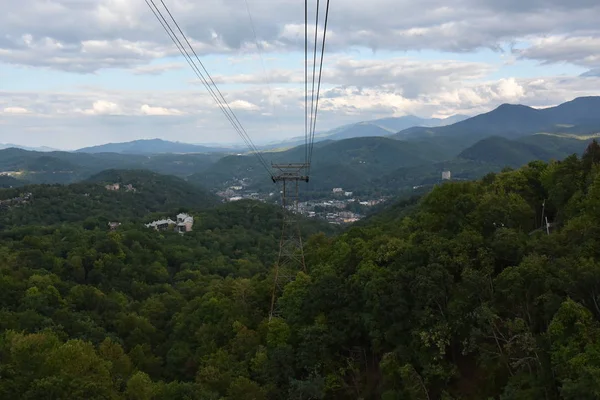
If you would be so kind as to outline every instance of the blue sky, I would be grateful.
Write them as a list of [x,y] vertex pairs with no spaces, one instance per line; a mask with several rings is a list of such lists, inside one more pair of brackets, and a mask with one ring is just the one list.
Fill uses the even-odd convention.
[[[567,7],[559,0],[510,2],[486,0],[428,1],[418,3],[405,0],[372,0],[367,10],[359,0],[332,3],[324,67],[322,97],[317,130],[322,131],[347,123],[381,117],[416,115],[423,117],[444,117],[456,114],[476,115],[506,102],[542,107],[553,105],[584,95],[597,95],[600,82],[600,31],[597,25],[600,7],[596,1],[574,0]],[[196,143],[237,143],[241,141],[142,1],[132,0],[24,0],[10,3],[0,19],[0,142],[70,149],[107,142],[156,137]],[[259,56],[243,0],[207,0],[201,4],[190,0],[165,0],[234,110],[255,142],[262,143],[303,134],[303,9],[297,0],[247,0],[261,45],[263,62]],[[267,89],[263,61],[271,90]]]

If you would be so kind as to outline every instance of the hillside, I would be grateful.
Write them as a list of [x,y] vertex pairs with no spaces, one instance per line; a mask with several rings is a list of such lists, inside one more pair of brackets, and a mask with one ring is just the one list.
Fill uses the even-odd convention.
[[[410,198],[335,237],[318,234],[305,238],[307,271],[297,272],[278,300],[280,315],[270,320],[268,314],[281,218],[270,205],[244,201],[197,212],[194,230],[184,235],[148,230],[137,224],[124,224],[114,232],[84,219],[104,203],[79,210],[78,219],[48,228],[34,219],[0,231],[0,347],[1,364],[0,398],[128,399],[273,399],[411,399],[593,399],[600,389],[597,377],[600,329],[597,288],[600,284],[599,257],[600,147],[594,141],[582,157],[572,156],[560,162],[535,161],[518,170],[489,174],[478,182],[455,182],[437,186],[422,198]],[[133,202],[119,207],[135,214]],[[55,213],[64,203],[57,202],[47,213]],[[542,224],[546,216],[552,224],[547,231]],[[113,171],[106,178],[125,177]]]
[[0,175],[0,188],[8,188],[22,186],[26,183],[25,182],[16,178],[9,176],[4,175]]
[[531,135],[514,140],[498,137],[484,138],[455,156],[444,161],[424,164],[413,167],[402,167],[388,173],[373,181],[374,186],[385,188],[392,193],[398,193],[414,187],[421,186],[429,187],[440,182],[442,171],[450,171],[454,180],[471,180],[478,179],[491,172],[498,172],[507,167],[518,168],[532,161],[540,159],[545,161],[556,160],[561,160],[573,154],[581,155],[591,141],[559,137],[548,135]]
[[[442,170],[450,170],[456,179],[476,179],[489,172],[498,171],[505,167],[519,167],[535,159],[562,159],[573,153],[581,154],[590,141],[552,135],[540,134],[511,140],[500,137],[487,138],[480,141],[471,140],[468,147],[450,137],[433,137],[407,141],[401,141],[380,137],[350,139],[317,143],[314,150],[310,181],[307,191],[317,193],[329,192],[335,187],[341,187],[346,190],[371,194],[395,193],[400,190],[426,184],[430,185],[440,181]],[[226,156],[203,171],[189,176],[188,180],[208,188],[225,188],[245,178],[250,190],[269,192],[277,190],[270,180],[265,171],[253,156]],[[305,154],[303,145],[286,151],[264,153],[267,162],[302,162]]]
[[142,154],[147,155],[167,153],[199,153],[222,152],[232,151],[224,148],[219,148],[196,145],[178,142],[173,142],[160,139],[146,139],[120,143],[111,143],[95,146],[83,148],[75,151],[82,153],[110,153],[133,154]]
[[[202,210],[216,205],[218,201],[215,196],[178,178],[146,171],[116,170],[109,170],[96,175],[86,182],[67,185],[29,185],[13,189],[0,189],[0,200],[15,198],[24,193],[32,193],[33,200],[24,207],[12,207],[9,212],[3,212],[0,216],[0,227],[25,225],[29,224],[50,225],[79,221],[86,219],[98,226],[103,226],[109,221],[118,221],[123,222],[135,220],[154,212],[166,212],[175,213],[181,208],[195,210]],[[104,185],[120,183],[122,187],[116,191],[107,190]],[[124,186],[130,183],[135,190],[128,191]]]
[[549,152],[544,151],[542,148],[534,145],[511,140],[500,137],[494,136],[482,140],[461,152],[458,157],[464,159],[514,167],[519,167],[530,161],[538,159],[547,161],[552,157]]
[[559,160],[564,158],[574,153],[578,154],[582,154],[589,142],[584,140],[572,139],[558,137],[546,135],[533,135],[513,140],[495,136],[481,140],[474,145],[466,149],[459,154],[458,158],[506,166],[519,167],[531,161],[536,160],[548,161],[552,159]]
[[[319,143],[315,145],[313,152],[313,164],[311,168],[311,190],[330,191],[334,187],[345,187],[349,190],[356,190],[368,186],[370,180],[393,169],[405,166],[413,166],[445,159],[445,153],[433,144],[429,145],[399,141],[381,137],[366,137]],[[273,190],[273,185],[264,170],[253,156],[228,156],[220,160],[204,171],[187,178],[192,182],[196,182],[206,187],[224,187],[231,184],[237,179],[248,178],[254,188],[265,190]],[[267,162],[303,162],[305,153],[303,145],[289,150],[264,154]]]
[[176,154],[138,155],[110,153],[97,153],[93,154],[64,152],[38,152],[12,148],[0,150],[0,171],[21,171],[23,179],[33,183],[71,183],[83,180],[98,172],[111,168],[132,169],[146,169],[161,173],[179,176],[186,176],[204,169],[222,157],[221,153],[197,154]]
[[570,133],[579,134],[583,133],[600,133],[600,115],[597,111],[600,107],[600,97],[583,97],[557,106],[543,109],[536,109],[522,105],[514,105],[504,104],[492,111],[447,126],[427,128],[413,128],[399,132],[392,137],[403,140],[427,136],[449,136],[454,137],[458,140],[467,140],[473,137],[480,139],[491,136],[499,136],[507,138],[515,138],[538,133],[556,132],[564,135]]

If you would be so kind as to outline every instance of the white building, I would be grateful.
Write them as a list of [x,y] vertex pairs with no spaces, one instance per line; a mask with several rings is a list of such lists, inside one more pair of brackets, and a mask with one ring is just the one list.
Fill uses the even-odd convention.
[[442,172],[442,180],[450,180],[451,178],[451,171],[447,170]]
[[168,219],[164,219],[155,221],[144,225],[148,228],[153,228],[156,230],[166,230],[171,225],[177,225],[175,224],[177,223],[169,218]]
[[333,188],[332,192],[335,193],[343,193],[343,189],[341,188]]
[[163,231],[168,229],[170,226],[175,225],[174,230],[181,233],[187,232],[191,231],[194,221],[193,217],[185,213],[181,213],[177,215],[176,221],[171,220],[170,218],[154,221],[144,225],[148,228],[152,228]]
[[181,213],[177,215],[177,223],[176,230],[181,233],[186,232],[191,232],[194,221],[193,217],[189,215],[184,213]]

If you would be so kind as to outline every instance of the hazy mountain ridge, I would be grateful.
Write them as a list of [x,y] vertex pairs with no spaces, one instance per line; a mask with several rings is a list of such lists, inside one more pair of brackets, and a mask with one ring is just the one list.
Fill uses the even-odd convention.
[[581,97],[554,107],[539,109],[521,105],[504,104],[489,112],[478,115],[453,124],[441,127],[415,127],[403,130],[392,136],[398,139],[413,139],[425,137],[437,137],[450,136],[462,138],[473,138],[481,139],[491,136],[499,136],[507,138],[515,138],[540,133],[574,134],[578,135],[596,133],[600,132],[600,97]]
[[150,154],[173,153],[200,153],[223,152],[227,152],[232,150],[224,147],[220,148],[177,142],[168,141],[160,139],[142,139],[128,142],[118,143],[110,143],[78,149],[76,152],[85,153],[111,153],[134,154]]
[[[400,181],[406,187],[441,180],[441,169],[450,169],[454,177],[469,179],[479,176],[482,171],[498,170],[505,166],[519,166],[534,159],[561,159],[572,153],[580,154],[600,126],[600,119],[595,113],[600,97],[579,99],[548,109],[539,110],[520,105],[503,105],[492,111],[445,127],[414,127],[392,136],[381,137],[386,130],[370,123],[354,124],[352,129],[369,130],[375,127],[377,135],[337,140],[327,139],[315,143],[311,175],[310,190],[329,191],[334,187],[342,187],[349,190],[365,190],[374,191],[394,189]],[[35,183],[67,183],[80,181],[106,169],[146,169],[161,173],[175,175],[214,190],[224,187],[247,177],[251,189],[269,191],[275,190],[266,172],[253,155],[213,153],[191,154],[142,154],[67,152],[32,152],[16,149],[0,150],[0,171],[24,171],[17,178]],[[303,144],[284,151],[263,151],[267,163],[304,162],[305,150]],[[348,133],[348,127],[340,127],[335,134],[343,135]],[[169,141],[148,141],[152,144],[171,146]],[[409,178],[393,179],[395,171]],[[387,181],[397,182],[388,188]],[[535,130],[535,135],[522,133]],[[548,125],[548,121],[564,123]],[[390,119],[380,121],[390,124]]]
[[135,155],[131,154],[105,153],[38,152],[12,148],[0,150],[0,171],[9,172],[16,171],[20,172],[19,177],[32,183],[70,183],[79,181],[87,178],[94,174],[109,168],[134,169],[146,169],[160,173],[178,176],[186,176],[205,168],[222,157],[221,153],[193,154],[179,154]]
[[[443,119],[437,118],[432,118],[426,119],[411,115],[385,118],[365,121],[344,125],[315,135],[315,142],[327,140],[338,140],[359,137],[387,136],[404,129],[419,126],[439,126],[451,124],[465,119],[470,117],[463,115],[455,115]],[[275,148],[285,146],[298,146],[304,144],[304,137],[299,136],[279,142],[275,142],[264,146],[258,146],[261,148]]]
[[[311,168],[311,186],[314,191],[330,191],[332,187],[362,187],[374,177],[386,173],[391,170],[405,166],[413,166],[443,160],[448,156],[433,143],[424,144],[413,142],[399,141],[384,137],[361,137],[323,143],[317,143],[313,150],[313,162]],[[222,186],[242,178],[250,178],[253,187],[268,190],[272,185],[265,171],[256,161],[254,156],[232,156],[223,158],[205,170],[189,177],[190,180],[207,187]],[[305,153],[303,145],[286,151],[263,154],[268,162],[303,162]]]
[[5,149],[13,148],[31,151],[45,152],[58,151],[58,149],[53,148],[45,146],[34,147],[26,146],[19,145],[10,143],[0,143],[0,150]]

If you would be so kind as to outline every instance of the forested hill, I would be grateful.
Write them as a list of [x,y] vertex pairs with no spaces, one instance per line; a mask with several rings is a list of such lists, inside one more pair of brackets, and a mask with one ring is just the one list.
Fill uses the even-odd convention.
[[[17,203],[9,205],[8,211],[0,212],[0,228],[10,226],[39,225],[50,225],[68,222],[77,222],[86,220],[88,225],[105,226],[110,221],[127,222],[137,220],[153,212],[174,213],[180,210],[203,210],[218,204],[218,198],[201,188],[190,184],[179,178],[141,170],[109,170],[96,175],[86,182],[68,185],[30,185],[9,189],[0,190],[0,200],[8,200],[21,197],[30,192],[32,200],[21,206]],[[110,184],[119,184],[119,190],[109,190],[105,187]],[[130,190],[126,185],[131,185]]]
[[[260,234],[269,215],[260,203],[229,204],[237,210],[207,211],[196,231],[182,236],[128,227],[112,232],[67,224],[49,229],[30,225],[1,232],[0,250],[0,399],[66,398],[71,399],[461,399],[595,399],[600,393],[600,297],[600,231],[600,146],[593,142],[581,159],[574,155],[558,163],[533,162],[518,170],[488,175],[479,182],[446,183],[417,201],[390,210],[383,216],[334,238],[318,235],[309,238],[306,247],[307,273],[299,273],[280,299],[281,318],[269,319],[272,255],[277,243],[272,234]],[[546,231],[544,216],[553,224]]]

